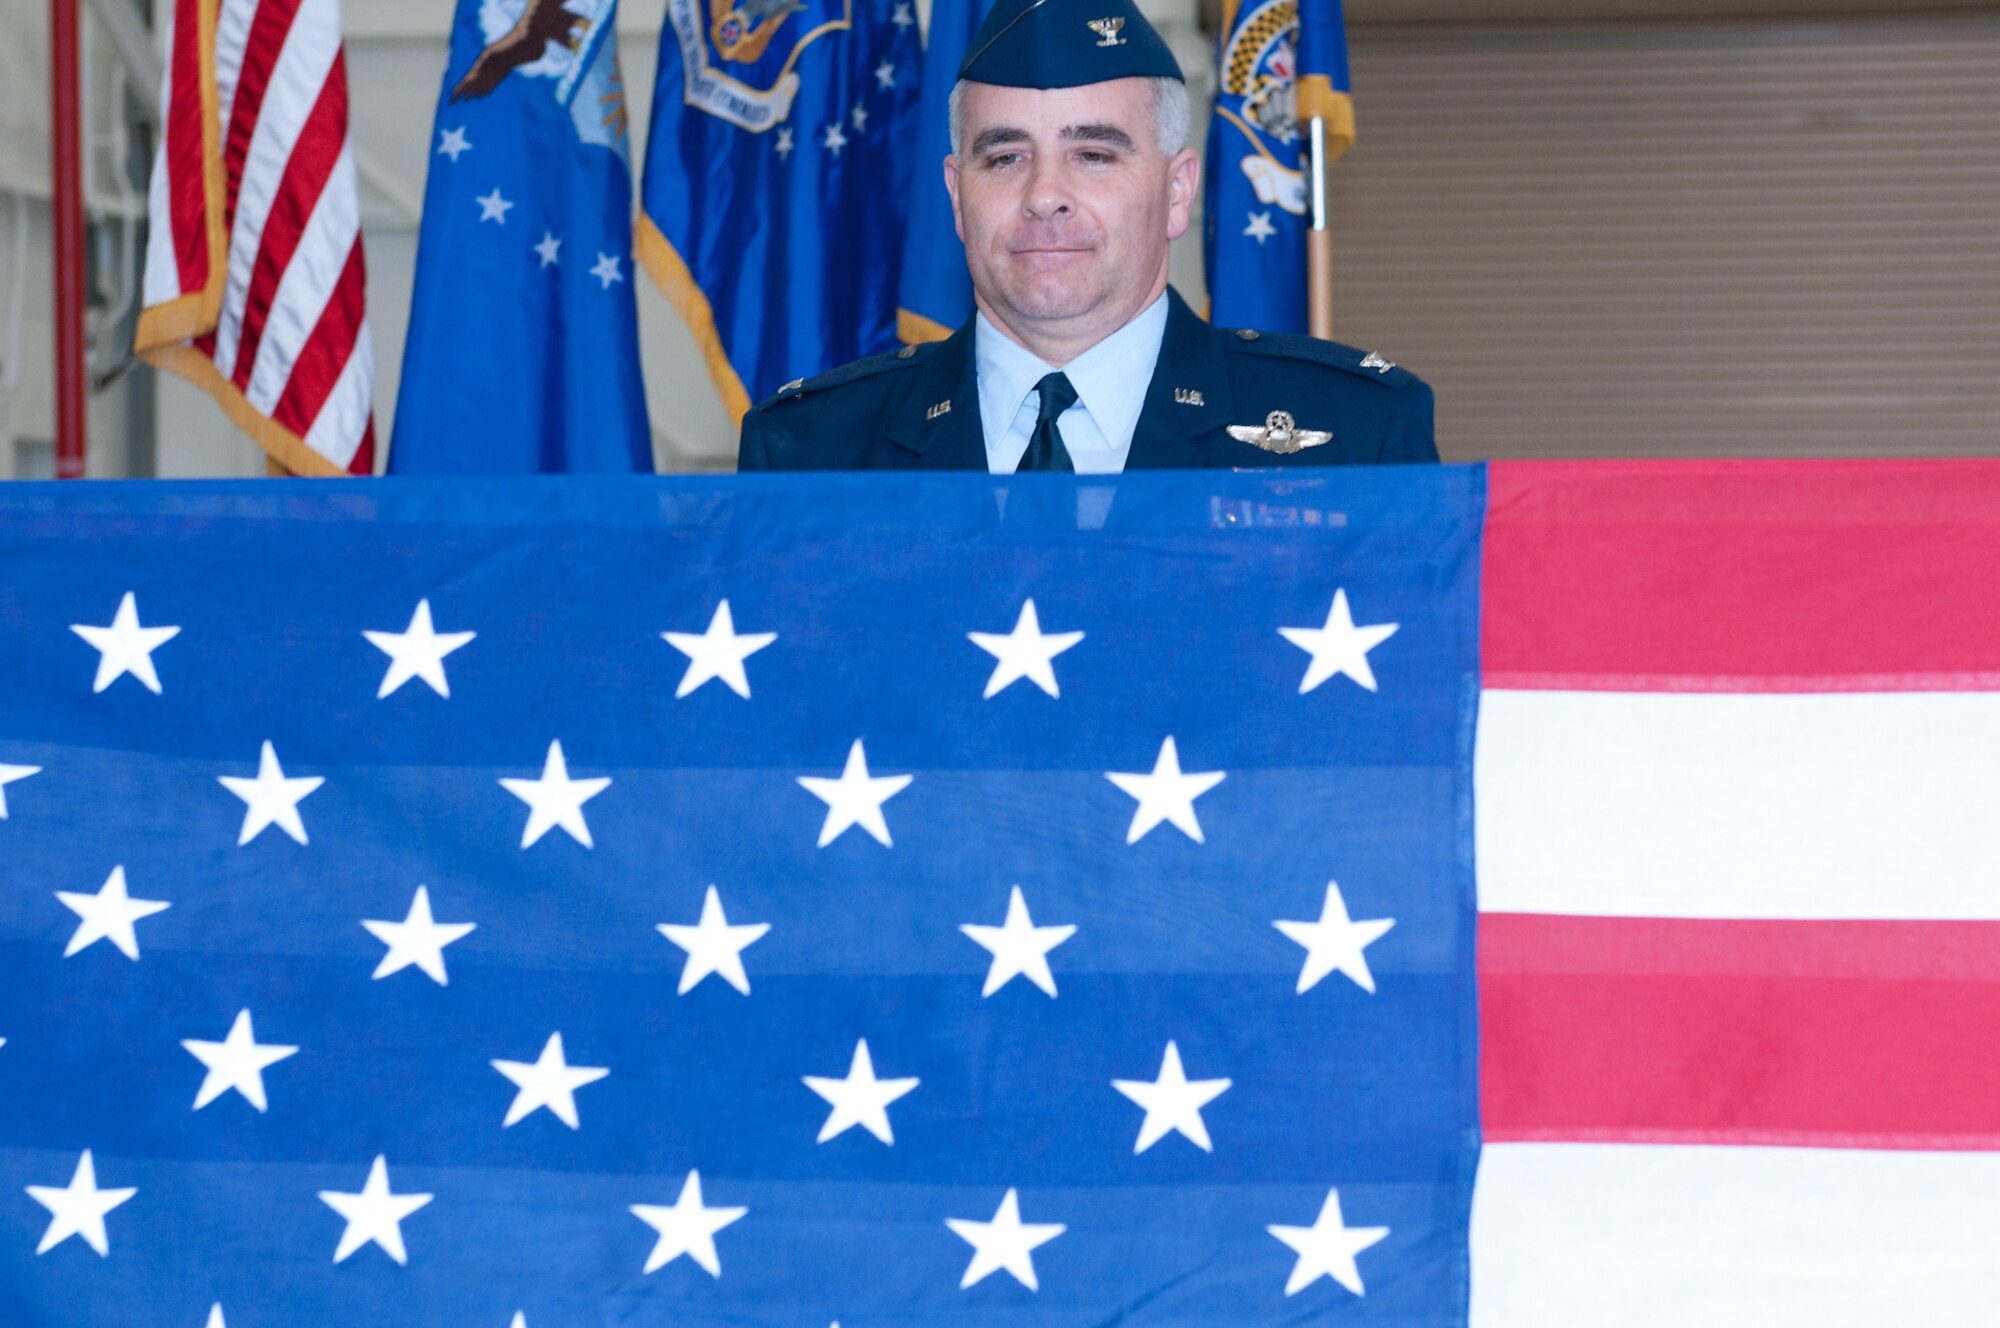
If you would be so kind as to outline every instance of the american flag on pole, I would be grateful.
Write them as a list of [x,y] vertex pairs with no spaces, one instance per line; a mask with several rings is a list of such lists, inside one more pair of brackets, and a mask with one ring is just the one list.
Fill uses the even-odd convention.
[[277,463],[301,475],[369,474],[373,467],[372,354],[365,311],[365,271],[355,170],[348,142],[348,94],[338,0],[173,0],[169,7],[168,56],[161,96],[161,139],[149,193],[150,234],[136,348],[145,358],[202,386]]
[[[26,1327],[304,1325],[1243,1325],[1988,1325],[2000,1296],[2000,706],[2000,465],[1930,463],[1439,467],[1296,475],[810,476],[0,489],[0,1294],[0,1318]],[[283,571],[304,557],[351,570],[306,598]]]

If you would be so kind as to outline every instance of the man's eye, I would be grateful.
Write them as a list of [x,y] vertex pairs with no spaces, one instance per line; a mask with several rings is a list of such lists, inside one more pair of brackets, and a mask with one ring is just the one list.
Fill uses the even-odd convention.
[[1096,165],[1109,163],[1113,159],[1110,153],[1099,150],[1084,150],[1076,154],[1077,160],[1083,164]]
[[1008,152],[993,154],[986,159],[986,164],[989,169],[996,169],[1008,167],[1016,163],[1019,159],[1019,153]]

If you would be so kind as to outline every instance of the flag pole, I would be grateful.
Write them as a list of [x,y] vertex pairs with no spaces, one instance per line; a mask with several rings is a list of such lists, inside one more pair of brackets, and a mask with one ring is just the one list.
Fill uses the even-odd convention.
[[84,221],[82,204],[79,87],[79,37],[77,0],[50,0],[52,206],[54,303],[56,323],[56,477],[81,478],[85,473],[86,420],[84,300],[85,296]]
[[1325,120],[1320,115],[1310,118],[1309,160],[1310,226],[1307,236],[1308,330],[1312,337],[1329,340],[1333,338],[1332,286],[1333,242],[1330,228],[1327,189],[1328,152]]

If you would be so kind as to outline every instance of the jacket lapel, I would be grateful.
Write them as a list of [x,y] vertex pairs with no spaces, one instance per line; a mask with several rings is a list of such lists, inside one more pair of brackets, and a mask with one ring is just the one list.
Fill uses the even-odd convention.
[[973,323],[970,319],[928,356],[890,423],[889,441],[916,455],[916,469],[987,471],[987,459],[977,391]]
[[[1201,435],[1218,430],[1233,418],[1224,358],[1213,329],[1170,286],[1167,324],[1125,469],[1191,468],[1199,463]],[[973,320],[969,320],[928,356],[891,422],[889,441],[914,455],[919,469],[986,471],[987,461],[977,388]]]
[[1219,429],[1233,418],[1226,369],[1215,331],[1189,308],[1178,292],[1168,287],[1169,313],[1160,351],[1129,452],[1126,469],[1187,468],[1198,464],[1200,435]]

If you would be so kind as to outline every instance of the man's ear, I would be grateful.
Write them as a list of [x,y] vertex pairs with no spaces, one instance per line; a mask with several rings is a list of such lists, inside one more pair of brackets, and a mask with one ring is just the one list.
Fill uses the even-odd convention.
[[965,234],[960,207],[958,187],[958,165],[955,155],[948,155],[943,162],[944,181],[951,203],[956,233],[963,243]]
[[1193,206],[1199,190],[1201,165],[1199,156],[1190,149],[1182,149],[1169,165],[1169,206],[1167,236],[1169,240],[1176,239],[1186,232],[1191,222]]

